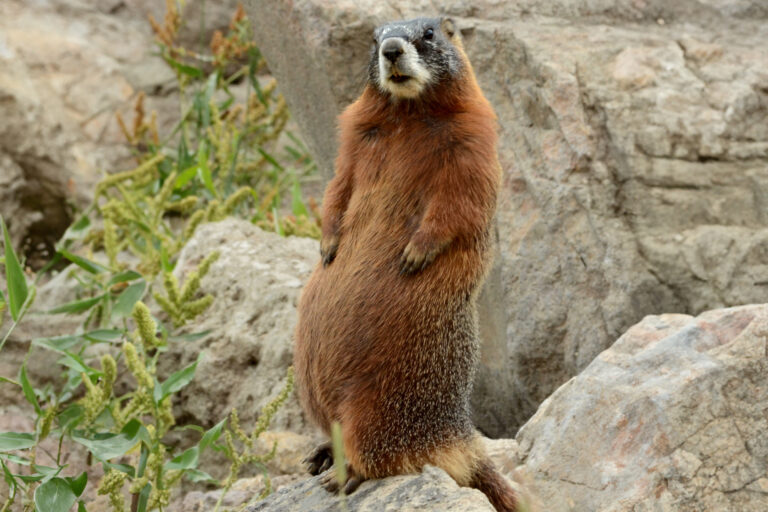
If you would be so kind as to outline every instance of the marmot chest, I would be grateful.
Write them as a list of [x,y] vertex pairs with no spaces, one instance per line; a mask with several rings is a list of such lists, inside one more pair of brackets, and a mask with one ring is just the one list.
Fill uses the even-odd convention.
[[436,129],[433,122],[420,121],[408,123],[398,127],[369,130],[359,141],[354,172],[354,190],[345,215],[345,227],[353,231],[363,231],[367,228],[388,230],[393,234],[402,231],[411,234],[416,230],[426,207],[434,196],[440,179],[444,179],[442,168],[451,151],[450,130],[442,123]]

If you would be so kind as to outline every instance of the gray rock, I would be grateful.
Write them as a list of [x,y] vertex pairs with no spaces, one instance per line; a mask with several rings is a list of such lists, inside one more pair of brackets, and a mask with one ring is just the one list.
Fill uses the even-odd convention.
[[335,144],[334,115],[361,92],[372,28],[384,21],[437,12],[455,17],[482,87],[499,114],[504,184],[498,214],[500,249],[493,292],[483,302],[484,350],[503,370],[483,369],[474,402],[479,424],[489,435],[511,435],[552,391],[586,366],[622,332],[648,314],[667,312],[699,313],[703,310],[765,300],[768,280],[768,232],[765,228],[768,196],[768,70],[766,5],[758,1],[577,0],[505,2],[399,2],[298,0],[278,2],[252,0],[247,4],[257,29],[255,34],[326,177],[331,176]]
[[[477,490],[459,487],[443,470],[428,465],[421,474],[393,477],[385,479],[365,482],[353,493],[346,498],[348,510],[357,512],[392,511],[476,512],[494,510],[484,495]],[[342,510],[340,497],[330,494],[318,484],[322,476],[318,476],[281,489],[263,501],[246,508],[247,512],[269,511],[274,512],[317,511],[317,512]]]
[[530,475],[546,511],[577,511],[614,512],[663,511],[690,512],[706,510],[745,512],[768,510],[768,444],[764,433],[768,431],[768,305],[759,305],[711,311],[695,317],[677,314],[650,316],[627,331],[611,348],[605,351],[582,372],[548,397],[517,437],[522,470]]
[[36,269],[50,258],[53,246],[73,219],[74,210],[83,208],[91,202],[94,185],[105,171],[125,170],[135,165],[114,117],[116,110],[128,111],[137,92],[126,79],[126,69],[133,63],[143,61],[154,47],[144,15],[117,20],[114,15],[100,11],[77,0],[55,0],[30,3],[25,0],[4,0],[0,6],[0,112],[0,212],[8,222],[14,245],[28,256],[27,263]]
[[[195,379],[181,391],[178,405],[184,417],[199,425],[213,426],[237,406],[243,427],[253,426],[260,411],[283,387],[287,368],[292,364],[293,333],[297,317],[296,306],[301,287],[319,258],[317,241],[303,238],[285,237],[263,231],[246,221],[228,219],[221,222],[201,225],[180,254],[176,270],[180,280],[205,257],[216,250],[221,255],[201,282],[201,293],[214,295],[213,306],[184,328],[188,332],[210,331],[207,336],[194,342],[172,344],[163,364],[170,368],[179,368],[194,361],[202,350],[206,353],[196,370]],[[293,394],[279,413],[270,427],[300,433],[311,431]]]

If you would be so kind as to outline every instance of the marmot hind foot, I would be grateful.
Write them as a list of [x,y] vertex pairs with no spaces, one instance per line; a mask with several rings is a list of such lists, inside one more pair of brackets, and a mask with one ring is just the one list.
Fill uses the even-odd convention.
[[308,472],[312,475],[316,476],[331,468],[333,464],[332,445],[330,441],[321,444],[316,447],[309,456],[306,457],[302,462],[307,465]]

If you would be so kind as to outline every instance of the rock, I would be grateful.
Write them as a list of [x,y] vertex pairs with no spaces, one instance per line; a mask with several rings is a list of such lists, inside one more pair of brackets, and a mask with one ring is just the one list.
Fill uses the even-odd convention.
[[[539,403],[570,377],[578,373],[627,328],[649,314],[668,312],[696,314],[704,310],[764,301],[768,272],[768,207],[768,55],[764,49],[768,34],[768,8],[760,1],[571,0],[507,2],[487,0],[472,3],[459,1],[442,4],[439,12],[456,18],[479,81],[500,117],[500,157],[505,177],[497,216],[500,248],[492,289],[481,302],[484,360],[496,363],[497,368],[483,368],[473,402],[479,426],[489,435],[509,436],[534,412]],[[372,30],[380,22],[435,12],[433,3],[301,0],[274,2],[251,0],[247,5],[256,26],[256,40],[273,70],[325,176],[331,176],[335,150],[334,116],[361,92]]]
[[270,453],[275,443],[277,447],[274,459],[265,464],[271,475],[303,475],[306,471],[306,466],[303,461],[317,445],[316,438],[287,431],[267,431],[259,436],[256,443],[256,453]]
[[[200,352],[204,352],[204,357],[197,367],[195,379],[180,392],[179,408],[185,418],[196,424],[211,427],[236,407],[242,424],[246,430],[252,427],[262,407],[278,394],[283,387],[287,368],[292,364],[293,333],[297,317],[296,306],[301,287],[320,257],[316,240],[283,236],[263,231],[246,221],[228,219],[221,222],[201,225],[181,253],[175,270],[181,282],[189,271],[195,269],[203,258],[217,250],[221,254],[201,283],[201,293],[214,295],[213,305],[184,329],[190,333],[208,331],[208,335],[198,341],[173,344],[164,360],[163,368],[180,368],[194,361]],[[293,393],[272,422],[271,428],[291,430],[296,433],[311,432]]]
[[768,305],[746,306],[707,312],[695,317],[680,314],[650,315],[634,326],[579,374],[548,397],[517,436],[519,456],[547,510],[552,512],[588,510],[597,512],[662,511],[691,512],[704,510],[751,512],[768,510],[768,443],[764,434],[768,431]]
[[[238,507],[243,507],[249,503],[258,502],[260,496],[265,489],[264,480],[262,474],[255,477],[241,479],[235,482],[230,490],[222,500],[222,504],[228,510],[238,510]],[[221,498],[222,490],[205,492],[199,491],[190,491],[180,499],[171,504],[167,510],[171,512],[208,512],[214,510],[216,504]],[[269,479],[272,492],[292,484],[302,478],[296,475],[284,475]]]
[[[493,512],[493,508],[481,492],[473,489],[459,487],[443,470],[428,465],[421,474],[393,477],[385,479],[364,482],[356,491],[347,497],[347,506],[349,510],[360,512],[387,510],[407,512],[415,511],[464,512],[486,511]],[[281,489],[266,499],[245,509],[248,512],[268,511],[273,512],[291,512],[302,510],[321,512],[339,510],[341,498],[330,494],[319,485],[321,475]]]
[[[130,125],[133,118],[133,105],[139,93],[145,93],[145,112],[158,111],[157,123],[161,133],[170,133],[178,121],[179,109],[173,73],[154,53],[157,47],[146,15],[151,14],[162,21],[165,11],[165,2],[138,0],[44,0],[31,3],[26,0],[3,0],[0,5],[0,116],[3,120],[0,130],[0,213],[8,223],[14,246],[22,248],[30,267],[39,268],[51,257],[53,246],[73,220],[73,214],[91,203],[95,183],[106,173],[134,168],[135,162],[115,119],[119,111]],[[198,47],[200,20],[205,19],[207,30],[203,37],[207,44],[212,30],[226,27],[237,5],[234,0],[218,2],[189,2],[179,40],[191,47]]]
[[24,242],[24,252],[34,257],[28,262],[37,267],[50,256],[52,247],[72,220],[72,207],[82,208],[90,202],[92,188],[104,168],[109,169],[128,156],[115,125],[110,132],[107,126],[113,122],[115,108],[130,98],[132,91],[120,74],[121,60],[131,55],[140,60],[149,49],[150,41],[134,36],[142,32],[132,25],[115,25],[108,16],[90,12],[76,2],[43,2],[30,9],[25,1],[9,0],[0,4],[0,67],[4,68],[0,81],[0,111],[3,121],[0,131],[0,212],[8,222],[14,244],[18,247]]

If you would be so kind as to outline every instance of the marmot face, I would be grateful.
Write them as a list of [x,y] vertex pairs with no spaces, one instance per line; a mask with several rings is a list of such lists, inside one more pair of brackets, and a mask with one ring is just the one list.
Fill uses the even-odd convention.
[[453,42],[455,28],[452,20],[445,18],[417,18],[412,20],[388,23],[377,28],[374,32],[374,45],[369,66],[369,80],[383,92],[391,94],[395,98],[416,99],[430,86],[458,75],[461,69],[461,61]]

